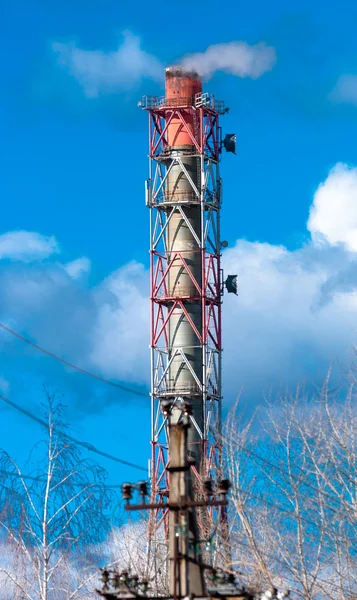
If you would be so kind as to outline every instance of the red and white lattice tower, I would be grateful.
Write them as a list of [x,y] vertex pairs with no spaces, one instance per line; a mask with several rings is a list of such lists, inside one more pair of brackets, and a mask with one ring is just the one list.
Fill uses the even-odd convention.
[[[171,421],[180,420],[183,411],[174,408],[189,400],[192,407],[192,422],[189,431],[189,452],[194,462],[193,469],[198,478],[213,477],[220,468],[221,392],[221,319],[222,287],[220,228],[221,184],[219,165],[222,144],[219,117],[224,111],[222,102],[217,102],[212,95],[202,92],[202,84],[198,75],[178,67],[168,67],[166,71],[166,97],[144,97],[140,106],[149,112],[149,147],[150,173],[146,188],[146,200],[151,216],[151,356],[152,442],[151,475],[152,496],[157,500],[168,495],[168,477],[166,468],[169,462],[167,421],[160,408],[163,401],[172,401]],[[153,518],[151,532],[167,521],[164,514],[158,511]]]

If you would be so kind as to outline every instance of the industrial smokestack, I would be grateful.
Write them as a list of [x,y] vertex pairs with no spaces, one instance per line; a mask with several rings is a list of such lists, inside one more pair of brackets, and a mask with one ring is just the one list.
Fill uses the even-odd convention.
[[[221,310],[222,293],[220,226],[221,188],[219,165],[222,143],[218,116],[226,112],[222,102],[217,102],[213,96],[202,92],[201,77],[193,70],[175,64],[166,69],[165,98],[144,97],[139,105],[149,111],[149,135],[150,173],[146,188],[146,200],[151,216],[151,281],[152,463],[151,468],[153,497],[160,498],[169,494],[169,432],[167,424],[167,409],[162,416],[162,403],[170,403],[170,424],[175,427],[182,417],[182,405],[190,405],[190,427],[188,433],[188,451],[199,483],[205,476],[213,476],[221,463],[220,440],[221,414]],[[167,523],[163,515],[156,515],[150,531],[161,522]]]
[[[193,415],[200,429],[203,430],[203,417],[202,394],[198,383],[202,378],[202,347],[192,323],[202,336],[202,303],[197,287],[202,287],[202,253],[200,247],[202,222],[200,200],[195,191],[200,189],[201,179],[201,160],[193,143],[195,136],[195,114],[191,112],[186,114],[184,127],[179,113],[172,118],[167,128],[167,135],[169,150],[167,165],[167,200],[170,204],[168,209],[171,213],[167,234],[168,260],[171,266],[168,278],[169,297],[182,299],[183,307],[176,305],[173,309],[169,324],[169,360],[172,360],[169,372],[169,385],[172,395],[188,397],[192,401]],[[197,74],[176,66],[166,69],[166,106],[193,106],[197,94],[202,93],[202,82]],[[189,434],[189,450],[199,470],[201,458],[201,441],[196,428],[191,428]],[[181,348],[187,360],[183,361],[182,355],[176,352]],[[172,205],[177,205],[172,213]],[[177,410],[177,418],[182,413]]]

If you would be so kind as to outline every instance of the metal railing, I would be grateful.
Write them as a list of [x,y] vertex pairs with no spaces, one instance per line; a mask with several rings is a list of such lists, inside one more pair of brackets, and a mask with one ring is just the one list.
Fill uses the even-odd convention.
[[171,384],[166,385],[162,382],[161,386],[156,388],[155,391],[156,395],[160,396],[163,395],[183,395],[202,394],[202,387],[195,382],[183,384],[178,383],[173,385]]
[[164,96],[143,96],[141,101],[138,102],[138,106],[144,109],[153,109],[165,107],[193,107],[198,108],[204,106],[212,109],[221,114],[225,112],[225,106],[223,101],[216,100],[213,94],[203,93],[199,93],[194,96],[171,98],[167,98]]
[[[161,190],[158,192],[154,193],[149,188],[150,194],[151,204],[157,205],[164,204],[170,204],[201,203],[201,194],[198,195],[194,190],[177,190],[173,191]],[[218,205],[220,201],[220,194],[219,190],[209,190],[207,187],[204,191],[203,201],[214,205]]]
[[162,202],[169,203],[200,203],[201,199],[199,194],[198,196],[193,190],[189,190],[181,191],[176,190],[174,191],[165,191],[163,194]]

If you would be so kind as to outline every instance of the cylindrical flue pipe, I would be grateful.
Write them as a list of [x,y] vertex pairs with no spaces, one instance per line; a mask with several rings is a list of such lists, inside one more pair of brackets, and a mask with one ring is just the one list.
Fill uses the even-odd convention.
[[[184,125],[178,117],[172,118],[167,129],[167,138],[169,149],[167,164],[168,173],[165,193],[170,213],[174,207],[167,229],[167,250],[168,260],[171,265],[168,277],[168,292],[173,304],[176,298],[181,299],[185,311],[179,305],[175,307],[169,321],[169,357],[172,361],[169,372],[169,386],[174,395],[191,399],[194,418],[202,432],[204,427],[202,394],[195,376],[202,383],[203,353],[202,345],[192,325],[202,334],[202,302],[198,289],[202,287],[201,214],[200,192],[201,184],[201,158],[193,142],[199,134],[195,129],[194,115],[192,109],[187,111]],[[190,107],[194,105],[195,95],[203,91],[201,81],[197,74],[175,67],[171,67],[166,70],[166,107]],[[192,427],[189,433],[189,451],[199,464],[201,458],[201,439],[196,429]],[[184,354],[177,353],[178,349],[182,349]]]

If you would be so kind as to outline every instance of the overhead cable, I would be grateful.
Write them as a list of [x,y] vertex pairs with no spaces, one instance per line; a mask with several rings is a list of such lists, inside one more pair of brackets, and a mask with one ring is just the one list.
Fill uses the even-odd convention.
[[[57,433],[63,437],[85,448],[89,451],[97,454],[103,457],[118,463],[123,464],[132,468],[147,472],[147,468],[125,460],[119,458],[106,452],[100,450],[91,444],[77,439],[65,432],[57,430]],[[31,412],[14,402],[2,394],[0,394],[0,400],[7,404],[13,408],[39,424],[47,429],[48,429],[48,424],[42,419],[38,417]]]
[[70,368],[101,382],[121,390],[146,398],[148,397],[148,393],[142,392],[135,389],[104,378],[62,358],[20,334],[3,323],[0,323],[0,328],[43,354],[52,358]]
[[[82,483],[73,483],[66,480],[65,485],[69,487],[79,487],[85,489],[93,487],[99,487],[109,489],[122,488],[122,484],[107,484],[103,482],[87,482],[86,484]],[[4,469],[0,469],[0,475],[19,478],[25,480],[33,481],[39,483],[47,484],[47,480],[40,477],[42,476],[36,476],[28,474],[24,474],[21,472],[15,472],[8,471]]]

